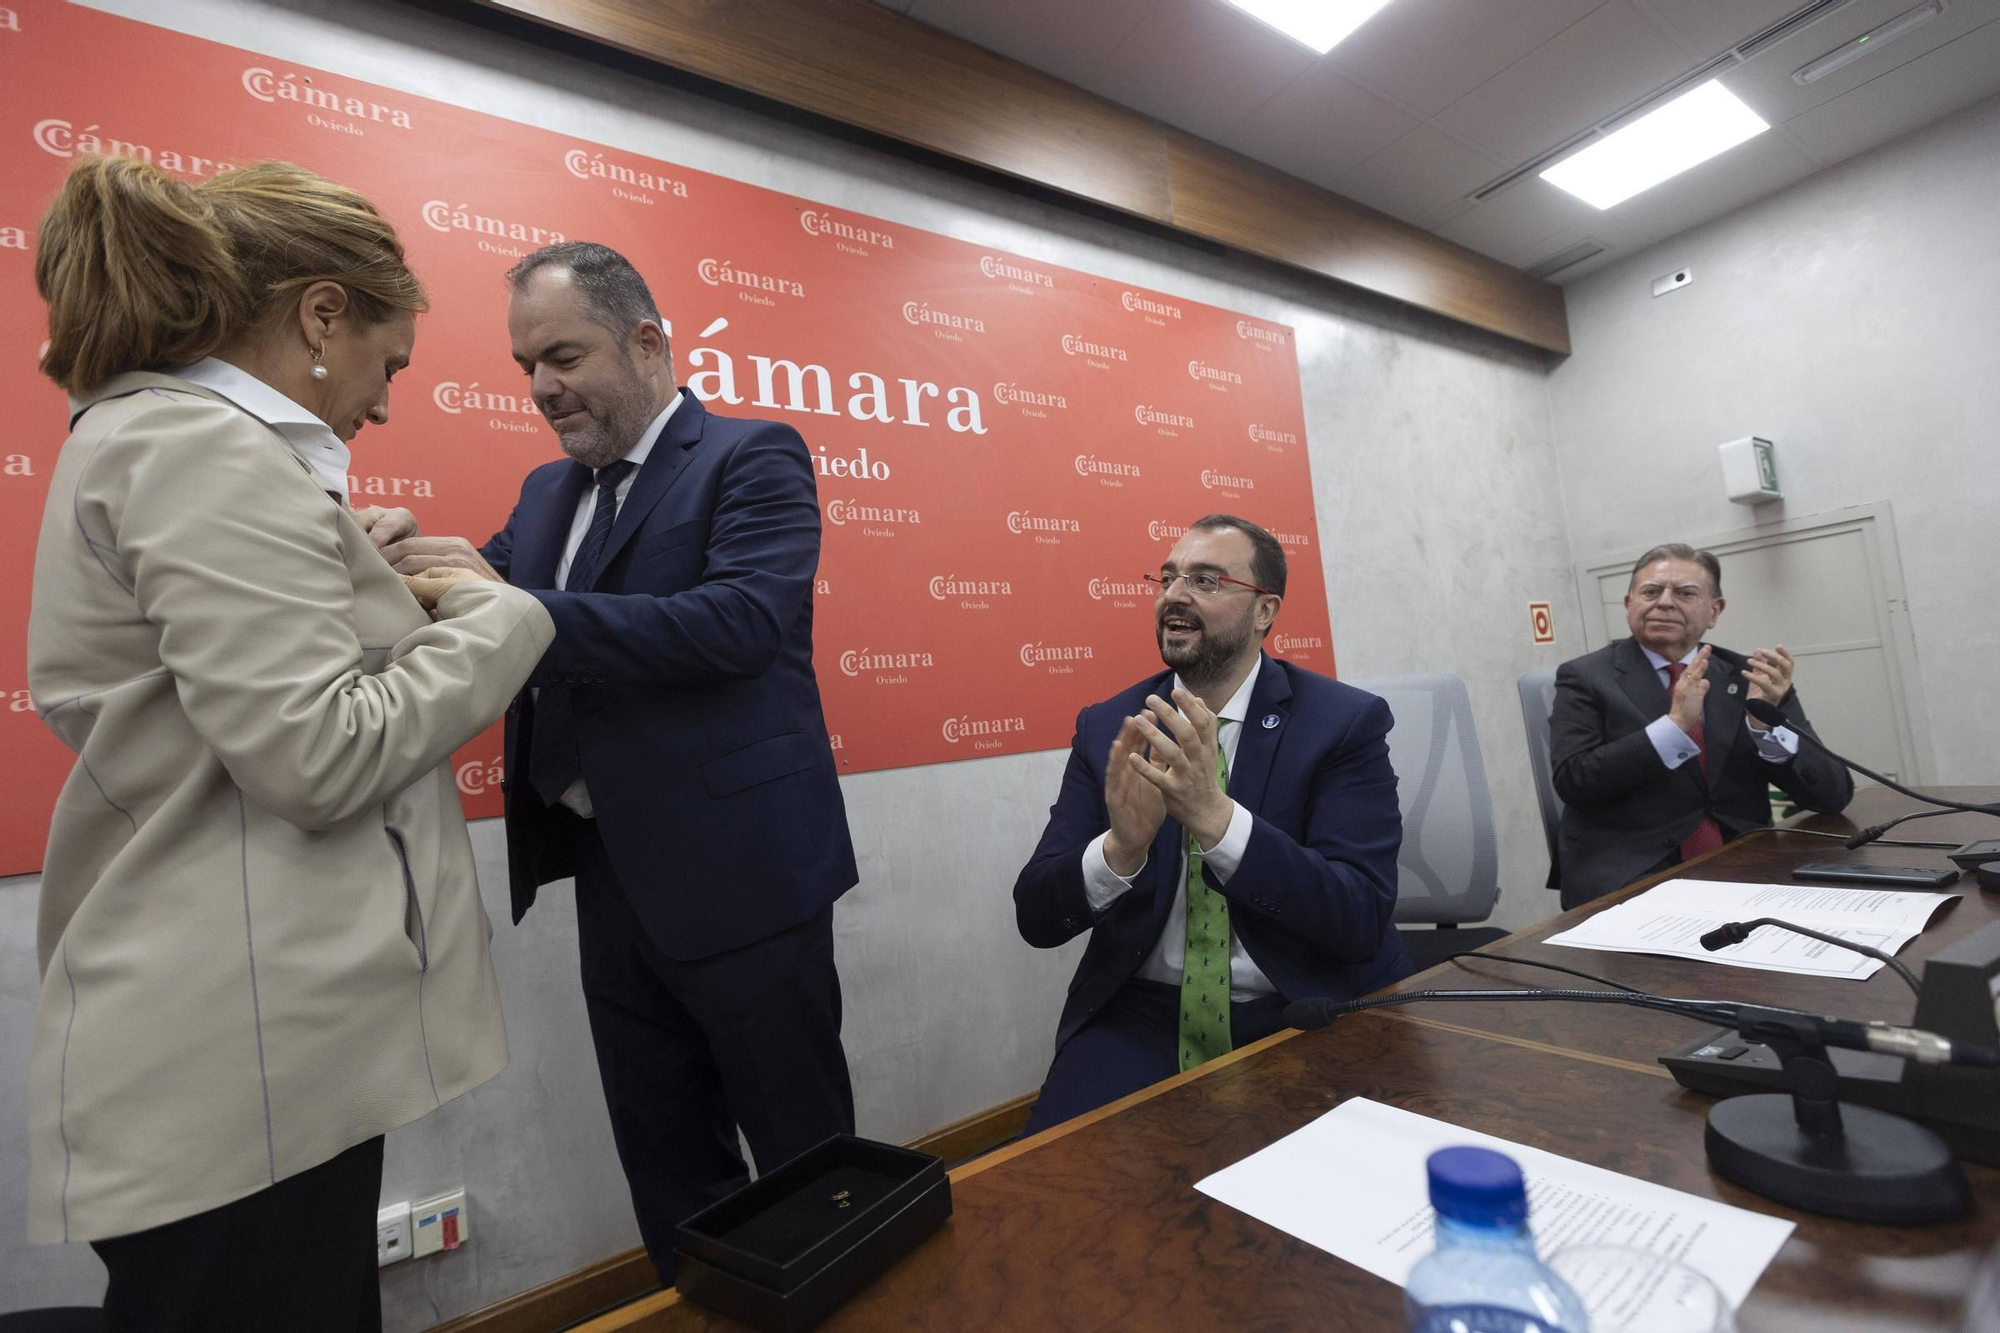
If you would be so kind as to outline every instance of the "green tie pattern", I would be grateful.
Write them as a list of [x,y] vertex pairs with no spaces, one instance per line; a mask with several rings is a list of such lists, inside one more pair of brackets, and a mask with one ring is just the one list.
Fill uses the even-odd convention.
[[[1230,947],[1227,899],[1208,885],[1204,877],[1202,854],[1194,835],[1187,836],[1186,924],[1179,1032],[1179,1068],[1186,1072],[1232,1049],[1230,1014]],[[1221,741],[1221,727],[1230,724],[1226,720],[1217,724],[1217,778],[1225,792],[1228,784],[1227,760]]]

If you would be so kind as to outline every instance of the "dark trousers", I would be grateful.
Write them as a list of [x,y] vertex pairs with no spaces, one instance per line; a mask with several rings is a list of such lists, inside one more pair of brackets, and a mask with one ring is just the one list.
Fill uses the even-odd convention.
[[[1179,988],[1134,978],[1121,987],[1057,1052],[1023,1134],[1033,1134],[1178,1073]],[[1284,1028],[1282,1013],[1287,1002],[1279,995],[1230,1004],[1232,1048],[1240,1048]]]
[[[614,1136],[647,1251],[665,1284],[673,1281],[674,1229],[687,1217],[749,1183],[749,1172],[738,1148],[739,1127],[761,1172],[768,1172],[837,1133],[853,1133],[854,1111],[849,1073],[840,1040],[841,994],[834,961],[831,906],[805,922],[743,948],[696,960],[675,960],[658,949],[633,911],[592,824],[578,839],[577,907],[583,991]],[[714,892],[755,891],[746,886],[716,885]]]
[[317,1333],[380,1333],[381,1321],[374,1229],[382,1175],[383,1139],[377,1136],[321,1164],[238,1201],[149,1230],[91,1243],[111,1278],[104,1301],[105,1326],[112,1333]]

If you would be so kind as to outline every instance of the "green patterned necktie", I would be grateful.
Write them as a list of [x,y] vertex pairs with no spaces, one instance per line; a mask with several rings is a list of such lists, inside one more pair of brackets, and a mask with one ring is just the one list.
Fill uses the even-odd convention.
[[[1227,900],[1208,885],[1204,877],[1202,854],[1194,835],[1186,835],[1187,861],[1185,949],[1180,993],[1179,1068],[1185,1072],[1232,1049],[1230,1014],[1230,945]],[[1217,724],[1217,779],[1226,792],[1228,782],[1227,759],[1221,743],[1221,726],[1230,724],[1226,721]]]

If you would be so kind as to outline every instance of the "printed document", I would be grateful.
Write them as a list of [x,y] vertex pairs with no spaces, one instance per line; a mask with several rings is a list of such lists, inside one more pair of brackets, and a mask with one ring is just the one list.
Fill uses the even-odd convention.
[[1822,977],[1866,979],[1885,965],[1878,960],[1773,926],[1760,927],[1740,944],[1709,952],[1700,945],[1700,936],[1728,922],[1775,917],[1892,954],[1918,935],[1938,909],[1961,894],[1803,885],[1783,885],[1673,879],[1601,912],[1548,939],[1547,944],[1612,951],[1650,953],[1756,969]]
[[1431,1151],[1450,1146],[1481,1146],[1506,1154],[1522,1168],[1529,1194],[1529,1223],[1543,1259],[1569,1244],[1621,1244],[1677,1260],[1712,1280],[1734,1308],[1741,1304],[1793,1229],[1793,1223],[1641,1180],[1362,1098],[1352,1098],[1284,1139],[1197,1183],[1197,1190],[1401,1287],[1415,1263],[1434,1248],[1425,1163]]

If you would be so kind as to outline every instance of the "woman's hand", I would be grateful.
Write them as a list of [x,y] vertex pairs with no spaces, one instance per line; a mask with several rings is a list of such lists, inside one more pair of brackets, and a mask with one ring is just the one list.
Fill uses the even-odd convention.
[[462,568],[440,567],[425,570],[421,573],[404,575],[404,582],[425,610],[435,619],[438,601],[455,585],[467,582],[493,581],[474,571]]

